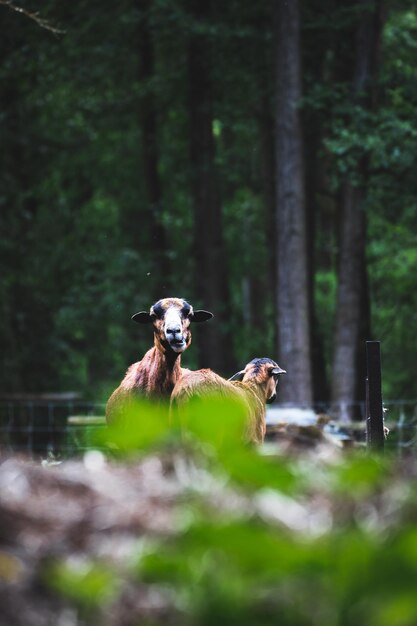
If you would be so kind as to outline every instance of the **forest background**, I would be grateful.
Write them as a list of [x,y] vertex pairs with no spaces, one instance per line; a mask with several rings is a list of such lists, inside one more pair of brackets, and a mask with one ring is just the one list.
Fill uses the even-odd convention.
[[36,17],[15,11],[1,0],[0,127],[1,138],[0,237],[0,392],[79,391],[91,398],[103,398],[121,379],[127,366],[151,347],[151,333],[129,321],[132,314],[171,294],[214,312],[215,320],[194,331],[194,342],[182,361],[189,367],[205,366],[229,375],[257,355],[275,358],[289,373],[281,388],[281,400],[310,405],[314,401],[352,402],[364,396],[365,339],[382,341],[384,398],[416,398],[415,347],[417,308],[417,177],[414,172],[417,149],[417,12],[412,1],[402,0],[392,2],[319,0],[275,1],[122,0],[118,2],[21,2],[19,6]]

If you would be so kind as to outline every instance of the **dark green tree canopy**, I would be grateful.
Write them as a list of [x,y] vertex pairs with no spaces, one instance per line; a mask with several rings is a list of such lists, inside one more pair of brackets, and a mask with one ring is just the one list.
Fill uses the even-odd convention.
[[[149,333],[129,321],[134,311],[147,309],[158,297],[177,296],[216,313],[212,337],[206,343],[197,330],[185,366],[211,366],[227,375],[255,356],[266,354],[281,362],[278,327],[277,234],[283,225],[276,222],[276,100],[275,85],[277,25],[273,2],[194,2],[190,0],[125,0],[121,3],[65,3],[49,0],[40,7],[33,0],[21,6],[64,33],[54,33],[35,20],[0,3],[2,22],[0,81],[0,229],[0,355],[2,392],[77,389],[94,398],[104,394],[121,379],[127,366],[140,358],[153,341]],[[368,280],[366,292],[371,337],[382,341],[385,395],[390,398],[417,397],[413,366],[417,303],[413,280],[416,273],[417,181],[414,172],[417,137],[415,117],[417,14],[412,2],[391,2],[382,16],[373,83],[367,100],[353,94],[356,32],[377,4],[356,2],[343,3],[300,1],[300,45],[302,96],[297,104],[302,127],[302,152],[305,192],[308,310],[314,399],[328,400],[335,343],[336,294],[340,279],[340,227],[346,181],[361,192],[361,209],[367,218],[363,258]],[[290,380],[292,362],[283,363]]]

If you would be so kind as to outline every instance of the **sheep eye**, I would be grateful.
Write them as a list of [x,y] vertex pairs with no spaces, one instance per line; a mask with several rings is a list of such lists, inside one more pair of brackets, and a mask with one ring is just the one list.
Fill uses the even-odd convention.
[[154,317],[155,320],[159,320],[163,319],[165,312],[165,310],[161,307],[154,307],[152,313]]
[[187,306],[184,306],[181,311],[181,313],[184,319],[188,317],[191,311],[191,307]]

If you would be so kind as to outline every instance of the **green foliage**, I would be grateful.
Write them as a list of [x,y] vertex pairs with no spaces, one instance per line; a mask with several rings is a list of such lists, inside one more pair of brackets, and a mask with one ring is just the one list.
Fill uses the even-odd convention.
[[[119,450],[122,455],[132,453],[136,454],[140,451],[145,452],[162,444],[166,437],[170,435],[168,409],[165,404],[155,404],[145,400],[139,400],[131,402],[124,407],[123,414],[105,430],[97,431],[97,442],[100,446],[109,445],[111,450]],[[176,433],[174,428],[171,433]]]
[[65,562],[54,562],[45,567],[44,572],[44,578],[46,583],[55,591],[67,597],[82,607],[96,607],[110,600],[117,592],[117,580],[114,573],[109,567],[102,563],[95,563],[78,560],[75,557]]
[[168,536],[143,540],[137,554],[132,554],[123,571],[111,570],[103,563],[57,562],[47,570],[46,581],[49,586],[80,606],[100,609],[117,596],[126,580],[139,589],[161,590],[171,599],[173,623],[200,625],[216,624],[265,625],[280,623],[289,626],[353,626],[359,623],[371,623],[377,626],[412,626],[416,620],[415,589],[417,582],[416,484],[415,475],[409,475],[390,457],[383,458],[354,453],[327,462],[305,453],[291,457],[262,454],[241,442],[244,425],[239,406],[213,398],[192,406],[181,421],[169,420],[165,409],[140,402],[125,419],[107,432],[106,439],[119,447],[119,453],[146,455],[151,454],[175,463],[182,462],[182,472],[188,483],[187,497],[182,496],[177,503],[178,524]]
[[[120,380],[128,364],[139,358],[152,343],[151,335],[132,326],[129,316],[161,295],[180,295],[195,303],[200,299],[198,258],[194,258],[189,125],[187,70],[187,46],[190,33],[198,33],[206,42],[212,70],[212,138],[215,148],[215,170],[223,213],[223,240],[230,301],[198,303],[215,311],[227,310],[226,330],[233,361],[240,366],[251,357],[276,353],[275,237],[273,155],[274,72],[273,9],[271,2],[212,4],[204,20],[196,20],[183,0],[154,0],[141,4],[61,3],[51,0],[42,5],[42,13],[66,33],[58,37],[2,6],[0,129],[2,139],[0,205],[0,254],[0,358],[2,391],[78,390],[93,398]],[[384,395],[416,397],[412,332],[415,307],[409,278],[416,268],[413,255],[417,191],[414,170],[417,135],[414,106],[417,97],[415,57],[417,19],[414,5],[406,0],[390,5],[382,36],[378,84],[374,84],[376,106],[366,107],[352,98],[353,32],[363,10],[359,5],[340,6],[308,0],[302,3],[303,30],[304,94],[301,105],[304,122],[309,211],[314,215],[314,261],[311,266],[317,324],[315,332],[324,348],[326,374],[330,380],[337,270],[339,195],[344,180],[366,185],[366,206],[369,228],[368,264],[374,337],[381,339],[391,367],[384,369]],[[155,138],[160,197],[157,207],[150,201],[143,149],[148,140],[142,121],[142,108],[150,97],[155,118]],[[154,64],[148,77],[140,74],[142,28],[148,28]],[[154,237],[154,219],[165,227],[166,248]],[[206,366],[193,349],[184,356],[185,364]],[[170,275],[164,274],[162,260],[166,260]]]
[[[402,223],[391,225],[386,218],[374,216],[371,221],[371,230],[373,239],[369,247],[369,264],[371,277],[373,312],[376,330],[384,348],[384,368],[390,370],[390,375],[384,380],[384,390],[386,397],[405,397],[414,393],[414,384],[404,373],[412,366],[413,358],[404,347],[414,342],[417,303],[415,290],[412,284],[417,267],[416,239],[413,233],[417,224],[413,225],[415,209],[409,210],[404,206]],[[409,320],[405,324],[404,319]]]
[[286,461],[280,463],[266,456],[260,456],[257,450],[244,443],[246,424],[246,408],[245,404],[232,398],[211,396],[203,399],[193,399],[178,411],[174,408],[170,412],[166,404],[157,404],[141,399],[129,402],[120,416],[106,429],[97,431],[97,444],[101,447],[106,445],[111,453],[136,455],[139,451],[143,454],[161,446],[190,446],[190,450],[214,460],[217,467],[222,468],[231,479],[250,488],[265,487],[278,488],[284,491],[292,489],[298,483]]
[[[244,364],[256,355],[267,354],[274,354],[274,318],[273,297],[274,289],[270,282],[267,227],[269,219],[263,206],[261,197],[246,187],[240,187],[225,207],[225,237],[227,238],[229,254],[229,269],[231,280],[235,286],[231,297],[232,311],[230,327],[233,331],[233,347],[239,363]],[[262,309],[262,316],[258,313]]]

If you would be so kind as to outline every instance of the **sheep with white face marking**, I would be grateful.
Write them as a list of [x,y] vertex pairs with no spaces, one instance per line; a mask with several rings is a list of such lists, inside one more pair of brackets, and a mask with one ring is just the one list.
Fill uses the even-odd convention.
[[213,317],[212,313],[202,310],[195,310],[185,299],[175,298],[164,298],[152,305],[149,312],[142,311],[131,316],[134,321],[141,324],[152,324],[154,335],[154,347],[148,350],[142,359],[129,367],[124,378],[117,389],[111,394],[106,407],[106,419],[109,424],[128,407],[132,400],[140,396],[155,400],[162,399],[168,400],[175,385],[188,370],[181,367],[181,355],[191,344],[190,322],[205,322]]
[[176,383],[171,396],[171,412],[181,412],[181,408],[193,398],[206,398],[216,396],[232,398],[243,401],[247,415],[246,431],[243,435],[244,440],[258,444],[264,441],[266,426],[265,416],[266,412],[265,405],[274,401],[276,397],[276,391],[279,375],[286,373],[276,362],[268,358],[255,358],[242,370],[238,372],[228,380],[223,378],[208,368],[187,373]]

